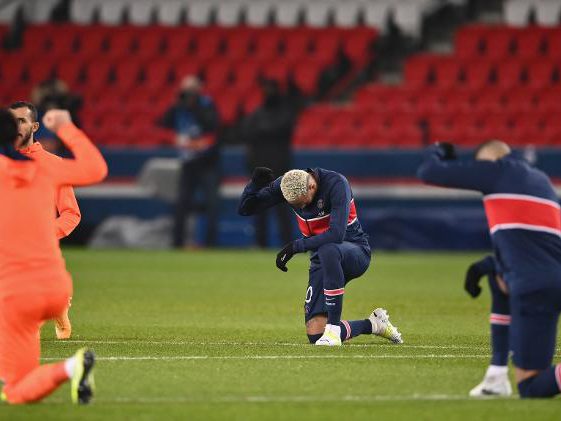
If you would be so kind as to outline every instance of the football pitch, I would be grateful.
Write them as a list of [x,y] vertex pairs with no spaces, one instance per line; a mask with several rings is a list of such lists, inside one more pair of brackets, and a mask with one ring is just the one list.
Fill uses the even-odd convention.
[[[315,347],[308,344],[303,325],[303,302],[307,284],[307,256],[297,255],[289,264],[288,274],[275,269],[274,253],[251,250],[175,252],[133,251],[97,251],[66,248],[64,252],[76,288],[71,311],[73,338],[67,342],[55,341],[52,323],[42,329],[42,353],[45,363],[69,356],[79,347],[90,346],[97,354],[96,377],[97,394],[91,406],[75,407],[70,404],[68,384],[40,404],[21,407],[0,405],[0,420],[71,420],[226,419],[257,420],[280,419],[303,420],[351,419],[408,420],[561,420],[561,400],[467,399],[467,392],[481,380],[489,359],[488,331],[489,295],[485,284],[482,296],[474,301],[463,290],[463,277],[468,264],[485,254],[421,253],[376,253],[369,271],[346,287],[343,317],[349,320],[366,318],[375,307],[385,307],[403,335],[404,345],[395,345],[375,336],[360,336],[338,348]],[[561,361],[559,349],[555,361]]]

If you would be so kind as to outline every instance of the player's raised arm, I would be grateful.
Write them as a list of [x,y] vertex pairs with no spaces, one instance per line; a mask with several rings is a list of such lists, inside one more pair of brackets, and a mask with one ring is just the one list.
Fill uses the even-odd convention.
[[422,163],[417,171],[417,177],[426,183],[446,187],[450,187],[487,192],[491,191],[499,173],[499,167],[496,162],[488,160],[478,160],[460,161],[455,158],[455,154],[450,144],[437,144],[432,145],[427,149]]
[[64,110],[48,110],[43,119],[43,123],[46,128],[57,134],[57,135],[74,155],[74,159],[63,159],[57,166],[50,169],[51,175],[56,183],[62,185],[84,185],[96,183],[102,180],[106,177],[108,171],[106,162],[97,148],[83,132],[73,124],[69,112]]
[[250,181],[244,189],[238,207],[238,213],[243,216],[248,216],[256,214],[263,211],[284,201],[280,188],[280,178],[275,180],[271,169],[264,167],[255,168]]

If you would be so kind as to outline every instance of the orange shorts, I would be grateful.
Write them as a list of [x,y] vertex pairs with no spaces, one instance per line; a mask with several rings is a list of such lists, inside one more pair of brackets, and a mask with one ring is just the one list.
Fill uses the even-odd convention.
[[[0,291],[0,378],[6,385],[14,384],[40,365],[40,327],[45,321],[55,318],[67,307],[71,291],[71,282],[69,277],[59,277],[58,280],[50,280],[42,283],[38,291],[31,288],[28,293],[22,294],[20,290],[16,294],[10,295],[5,291]],[[35,282],[29,282],[28,286],[32,286]],[[49,285],[53,288],[48,290]]]

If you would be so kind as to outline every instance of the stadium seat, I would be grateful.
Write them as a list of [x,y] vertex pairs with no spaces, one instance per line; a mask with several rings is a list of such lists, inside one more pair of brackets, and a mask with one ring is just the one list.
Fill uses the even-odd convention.
[[561,61],[561,28],[553,28],[547,32],[547,54],[549,58],[556,60]]
[[217,2],[213,1],[205,0],[194,0],[187,3],[188,11],[187,10],[188,21],[190,25],[203,27],[209,25],[212,13],[217,7]]
[[135,0],[128,3],[129,21],[131,24],[141,26],[139,25],[145,26],[150,24],[152,20],[153,15],[155,12],[157,4],[162,2],[156,2],[153,0]]
[[385,32],[386,26],[390,11],[392,8],[392,0],[380,0],[382,1],[369,2],[364,5],[364,12],[365,24],[368,26],[378,28],[381,32]]
[[115,65],[114,74],[115,79],[113,84],[116,88],[122,92],[126,92],[133,88],[139,84],[141,80],[141,70],[144,63],[140,61],[130,59],[119,62]]
[[215,59],[207,63],[204,70],[204,79],[206,88],[213,90],[220,90],[226,87],[232,79],[232,71],[233,63],[226,59]]
[[190,75],[194,75],[199,76],[201,71],[200,64],[196,61],[188,58],[180,61],[175,62],[172,67],[172,79],[175,83],[179,83],[183,77]]
[[527,25],[529,20],[530,14],[533,8],[533,2],[530,0],[506,0],[503,5],[503,9],[505,22],[510,25],[523,27]]
[[99,2],[90,0],[73,0],[70,4],[70,20],[76,24],[87,25],[92,23],[93,19],[94,12],[99,8]]
[[495,73],[495,84],[499,87],[503,89],[507,89],[519,86],[522,84],[523,78],[525,74],[525,68],[524,64],[520,60],[509,60],[503,61],[496,66]]
[[238,60],[245,59],[249,56],[255,37],[259,35],[256,31],[243,28],[235,28],[224,36],[225,46],[224,44],[225,49],[223,55],[232,60]]
[[536,3],[536,15],[537,21],[540,25],[549,26],[553,27],[559,25],[559,21],[561,14],[561,3],[557,0],[538,0]]
[[489,31],[489,27],[486,25],[470,25],[461,28],[455,33],[454,52],[457,57],[462,60],[467,60],[479,57],[479,56],[483,55],[485,48],[485,37]]
[[253,27],[265,27],[268,23],[270,18],[274,12],[273,2],[265,1],[260,2],[249,2],[246,14],[246,18],[247,24]]
[[432,54],[419,54],[408,59],[405,64],[404,74],[405,84],[410,87],[422,87],[431,84],[434,79],[434,64],[440,58]]
[[520,30],[517,34],[516,39],[516,57],[522,60],[532,60],[543,57],[545,51],[546,41],[546,34],[539,28],[535,27],[531,27]]
[[131,56],[136,40],[136,33],[128,28],[124,27],[120,27],[119,29],[113,31],[109,31],[107,41],[107,47],[104,51],[104,55],[109,59],[116,60],[121,58]]
[[281,32],[276,29],[267,28],[263,30],[255,40],[255,50],[253,56],[255,59],[262,60],[269,60],[275,58],[279,55],[279,48],[281,37]]
[[300,2],[292,0],[286,0],[288,1],[278,2],[274,3],[275,18],[276,24],[281,27],[294,27],[298,25],[298,21],[301,14],[303,10],[303,6]]
[[335,2],[334,7],[334,22],[337,27],[353,28],[356,27],[359,21],[359,16],[362,10],[363,4],[359,1],[349,0],[351,1],[339,2]]
[[294,81],[301,91],[305,94],[313,97],[317,92],[319,77],[323,66],[323,62],[314,62],[310,60],[298,64],[293,68],[292,75]]
[[559,74],[560,66],[555,62],[547,60],[531,62],[528,66],[528,85],[536,89],[541,89],[553,85],[557,78],[557,83],[559,83]]
[[463,82],[465,86],[471,89],[476,90],[490,84],[492,73],[494,68],[493,64],[485,60],[473,60],[464,64],[465,72],[465,79]]
[[313,0],[306,3],[304,9],[305,21],[308,26],[313,27],[324,27],[328,26],[330,18],[334,12],[333,7],[335,3],[334,1],[324,0]]
[[83,32],[79,39],[76,55],[75,59],[84,60],[88,60],[99,56],[104,53],[107,45],[109,35],[109,31],[107,27],[95,25],[97,26],[90,26],[87,31]]
[[182,0],[167,0],[158,2],[156,6],[156,11],[157,19],[158,23],[162,25],[175,26],[179,24],[182,16],[185,12],[186,8],[186,3]]
[[151,90],[158,89],[166,85],[171,84],[172,80],[172,63],[166,60],[158,60],[147,63],[144,67],[144,76],[143,85],[146,89]]
[[83,74],[84,67],[82,62],[78,61],[65,60],[57,62],[56,67],[55,73],[57,78],[65,82],[69,87],[72,91],[78,85],[82,82]]
[[165,31],[160,28],[162,27],[154,26],[144,28],[141,32],[138,32],[133,43],[135,49],[134,56],[140,59],[159,59],[163,58],[163,54],[165,43],[164,44]]
[[4,55],[2,60],[0,60],[0,75],[3,86],[7,86],[21,83],[25,72],[26,64],[22,58],[22,56],[18,54],[11,54],[9,55]]
[[485,45],[484,56],[488,59],[497,61],[512,56],[515,48],[515,41],[517,32],[515,28],[500,27],[494,27],[485,35]]
[[194,42],[196,46],[194,53],[198,61],[202,62],[216,57],[219,53],[223,40],[221,31],[214,27],[208,27],[206,28],[201,28],[194,32]]
[[245,12],[246,6],[243,1],[237,0],[232,0],[228,1],[222,1],[218,2],[217,6],[216,19],[218,25],[225,27],[234,27],[240,24],[242,12]]
[[240,62],[232,69],[234,73],[233,82],[233,87],[238,91],[242,92],[246,92],[253,88],[257,87],[258,80],[258,76],[261,72],[262,62],[253,60],[244,60]]
[[117,26],[121,24],[123,20],[124,14],[127,7],[127,0],[113,0],[109,1],[101,1],[99,8],[99,20],[101,24],[112,26]]
[[453,57],[445,57],[447,58],[442,58],[435,62],[434,67],[434,83],[438,88],[443,89],[454,87],[460,84],[462,68],[459,61]]

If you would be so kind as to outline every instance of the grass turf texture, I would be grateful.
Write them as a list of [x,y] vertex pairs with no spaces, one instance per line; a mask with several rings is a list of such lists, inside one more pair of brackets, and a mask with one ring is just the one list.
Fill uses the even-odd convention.
[[323,419],[462,420],[559,420],[561,415],[561,400],[467,399],[467,391],[481,380],[489,360],[488,333],[489,295],[486,286],[481,298],[473,301],[461,288],[466,266],[483,254],[397,254],[377,253],[369,272],[346,287],[343,316],[347,319],[365,318],[377,306],[387,307],[393,321],[402,331],[405,345],[395,345],[376,337],[360,336],[338,349],[308,346],[303,326],[303,299],[307,284],[307,258],[301,254],[290,261],[288,274],[275,269],[273,252],[246,251],[184,252],[96,251],[69,249],[64,253],[74,279],[75,291],[71,313],[73,339],[67,342],[55,341],[53,324],[46,324],[41,332],[44,363],[71,355],[79,346],[90,345],[98,355],[96,370],[97,397],[89,407],[73,407],[69,402],[68,384],[40,404],[23,407],[0,406],[0,420],[95,419]]

